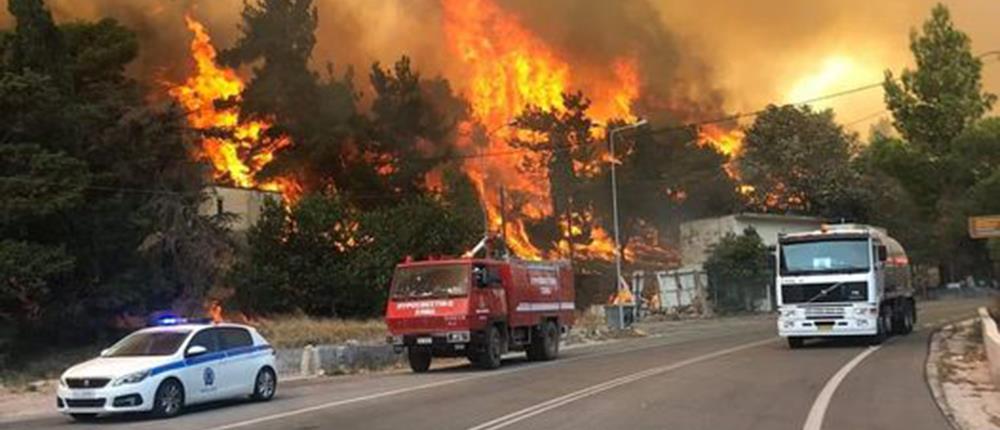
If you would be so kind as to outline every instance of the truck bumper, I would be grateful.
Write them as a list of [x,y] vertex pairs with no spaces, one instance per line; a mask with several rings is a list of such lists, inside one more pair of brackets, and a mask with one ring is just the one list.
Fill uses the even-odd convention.
[[453,331],[453,332],[419,334],[411,334],[391,336],[387,339],[393,346],[396,352],[401,352],[407,348],[425,348],[430,349],[433,355],[439,357],[450,357],[465,356],[478,346],[482,336],[480,332],[464,331]]
[[824,320],[787,319],[779,318],[777,322],[778,334],[783,337],[805,337],[870,336],[877,334],[877,323],[875,318],[851,318]]

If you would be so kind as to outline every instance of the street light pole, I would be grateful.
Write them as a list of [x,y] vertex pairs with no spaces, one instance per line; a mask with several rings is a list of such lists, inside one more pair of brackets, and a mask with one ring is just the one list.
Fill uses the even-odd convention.
[[621,132],[637,128],[644,125],[648,122],[644,119],[632,124],[619,127],[609,131],[609,143],[611,162],[611,184],[613,211],[613,220],[615,247],[615,281],[616,291],[621,288],[622,270],[622,245],[620,241],[620,232],[619,217],[616,168],[617,161],[615,157],[615,135]]

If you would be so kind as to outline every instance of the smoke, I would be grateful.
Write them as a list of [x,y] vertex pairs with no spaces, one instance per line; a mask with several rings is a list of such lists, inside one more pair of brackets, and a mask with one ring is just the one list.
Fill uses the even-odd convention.
[[[836,91],[880,80],[886,67],[897,71],[911,62],[907,35],[927,17],[934,0],[904,0],[881,2],[854,0],[732,2],[725,0],[623,0],[619,1],[531,0],[496,0],[500,7],[513,13],[573,66],[574,82],[584,83],[607,74],[614,58],[633,54],[638,60],[642,89],[637,111],[668,110],[682,117],[702,117],[716,113],[754,110],[769,102],[788,102],[791,95]],[[439,0],[314,0],[320,16],[314,60],[317,70],[332,62],[340,72],[352,65],[364,77],[373,61],[389,63],[409,54],[415,67],[427,76],[441,75],[454,81],[461,77],[458,62],[444,45]],[[141,41],[139,59],[129,70],[137,77],[179,81],[188,73],[187,46],[190,36],[183,24],[183,16],[190,11],[208,27],[216,44],[226,48],[236,39],[243,0],[173,0],[149,1],[121,0],[47,0],[58,22],[114,17],[136,31]],[[988,0],[946,1],[958,26],[970,34],[977,52],[1000,48],[988,45],[1000,39],[1000,29],[991,18],[1000,15],[1000,3]],[[822,105],[835,108],[844,123],[880,108],[882,95],[877,90]],[[1000,64],[984,68],[985,88],[1000,93]],[[809,77],[821,76],[830,61],[840,61],[843,70],[829,82]],[[0,16],[0,27],[13,25],[5,10]]]

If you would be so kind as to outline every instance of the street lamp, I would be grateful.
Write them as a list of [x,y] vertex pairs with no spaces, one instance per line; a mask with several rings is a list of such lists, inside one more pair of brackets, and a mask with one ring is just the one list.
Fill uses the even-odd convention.
[[615,280],[616,290],[621,288],[622,272],[622,246],[620,242],[620,234],[616,171],[616,167],[617,161],[615,155],[615,135],[621,132],[631,130],[642,126],[648,123],[644,118],[630,125],[627,125],[609,130],[609,140],[611,163],[611,184],[613,211],[613,218],[615,249],[615,271],[616,275]]

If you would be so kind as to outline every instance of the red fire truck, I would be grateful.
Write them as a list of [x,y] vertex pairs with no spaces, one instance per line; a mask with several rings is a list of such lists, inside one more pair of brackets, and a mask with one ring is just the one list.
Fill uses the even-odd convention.
[[572,270],[568,262],[530,262],[486,252],[494,257],[418,261],[399,264],[394,273],[386,313],[386,320],[390,335],[388,339],[398,352],[407,351],[411,370],[422,373],[429,369],[433,357],[466,357],[475,365],[486,370],[500,367],[502,355],[508,351],[526,351],[530,360],[552,360],[558,355],[560,338],[574,323],[574,291]]

